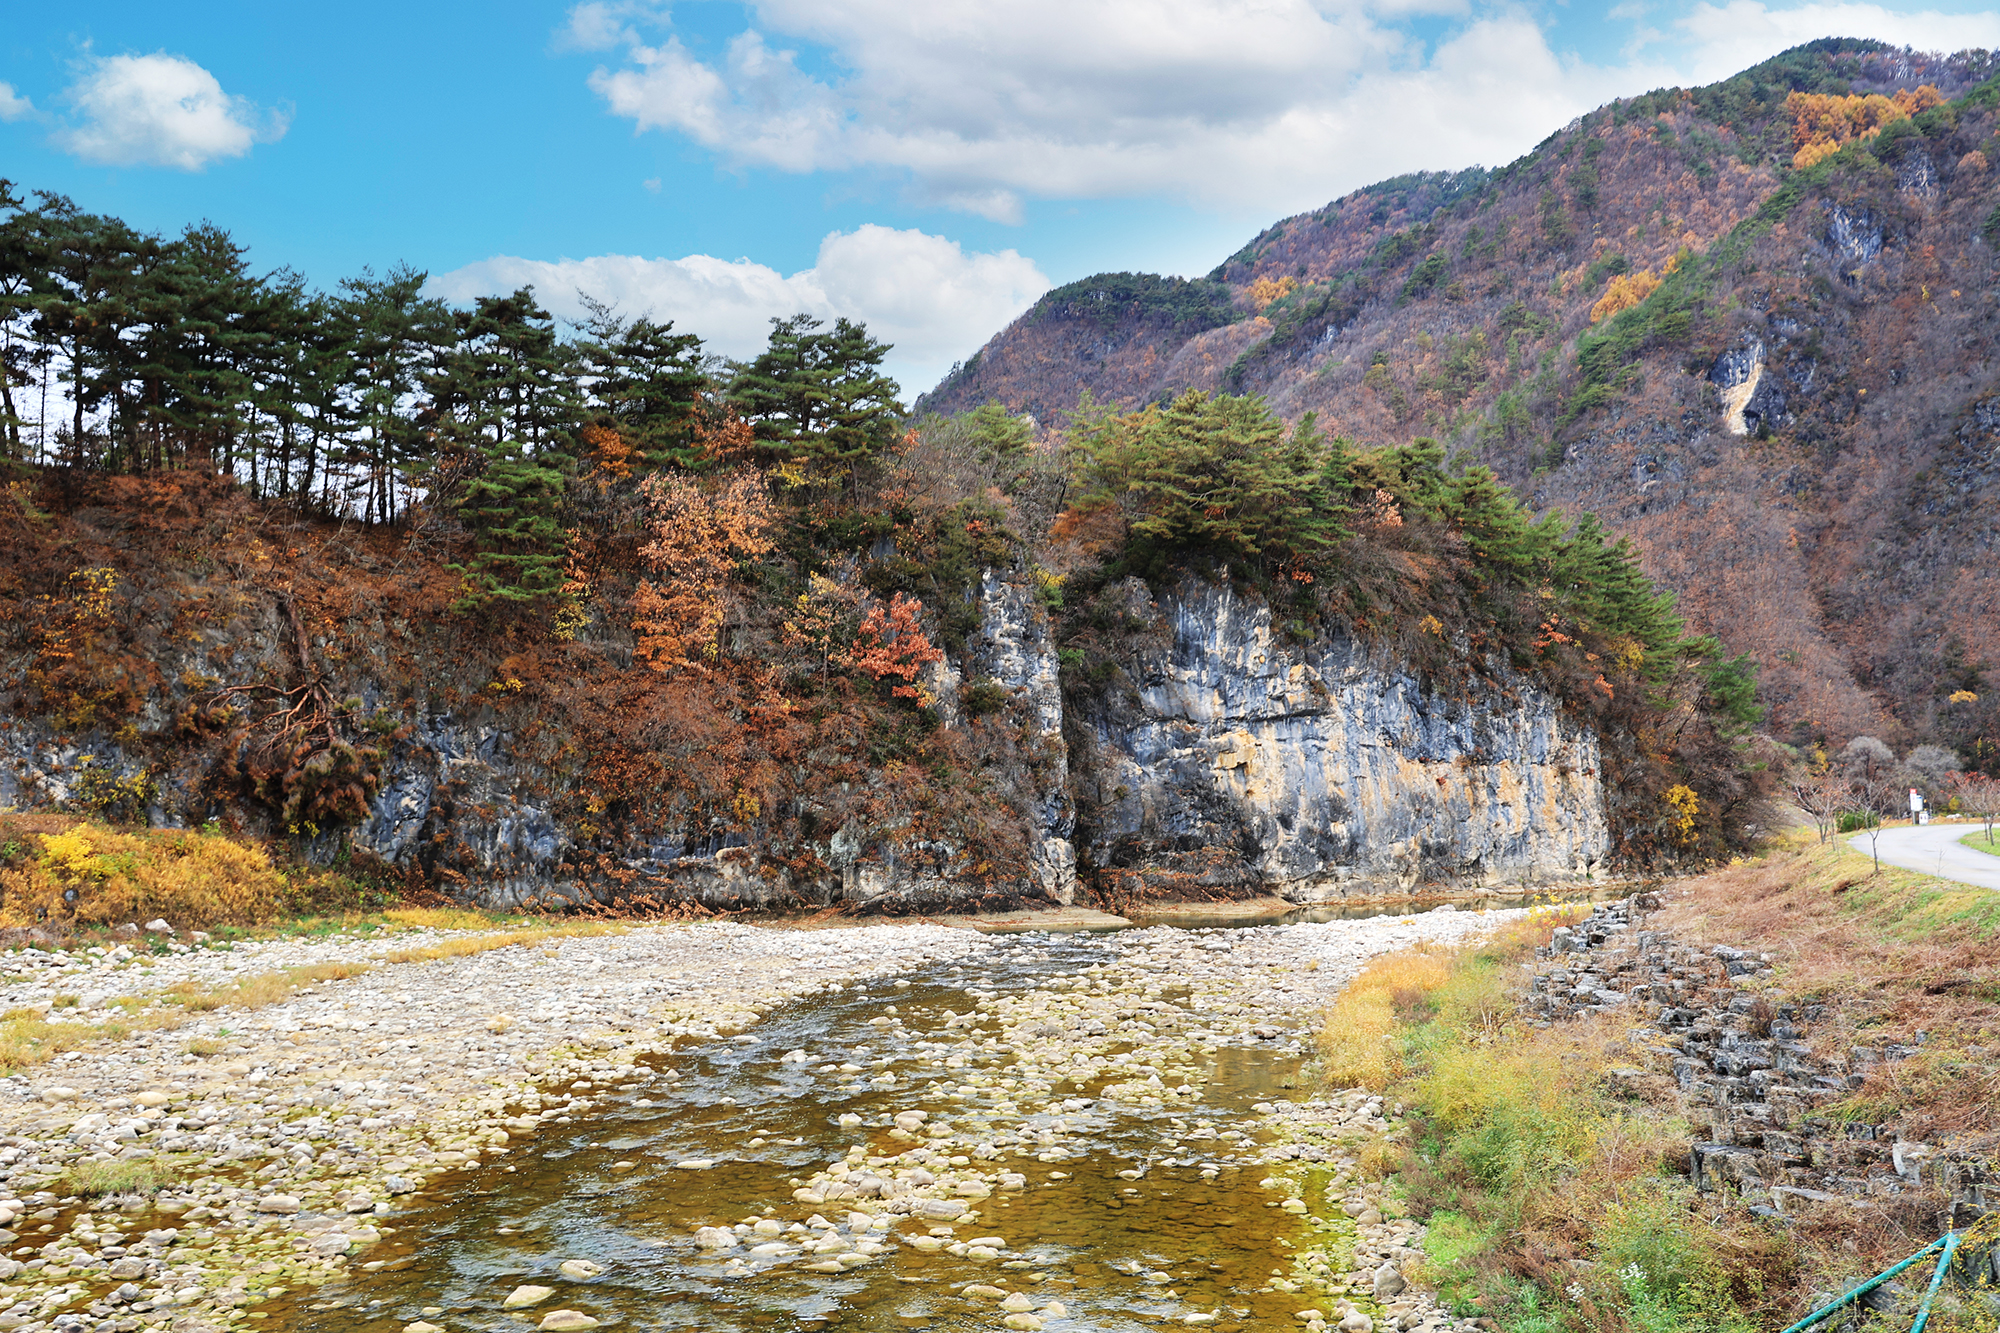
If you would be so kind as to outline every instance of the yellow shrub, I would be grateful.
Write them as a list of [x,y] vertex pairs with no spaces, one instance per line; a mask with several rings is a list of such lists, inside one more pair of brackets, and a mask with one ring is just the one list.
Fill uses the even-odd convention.
[[1603,295],[1595,304],[1590,313],[1590,321],[1595,324],[1622,310],[1636,306],[1661,285],[1662,279],[1650,270],[1642,270],[1636,273],[1615,275],[1611,278]]
[[1380,1092],[1404,1072],[1398,1044],[1392,1040],[1401,1013],[1428,1006],[1433,995],[1450,977],[1450,961],[1441,955],[1414,951],[1387,955],[1372,962],[1327,1010],[1319,1038],[1323,1075],[1330,1087],[1361,1086]]
[[36,859],[0,873],[0,921],[15,924],[65,920],[85,924],[106,924],[163,917],[180,926],[263,923],[277,916],[283,897],[283,880],[262,849],[191,830],[162,830],[128,833],[81,821],[65,830],[37,835],[41,854]]

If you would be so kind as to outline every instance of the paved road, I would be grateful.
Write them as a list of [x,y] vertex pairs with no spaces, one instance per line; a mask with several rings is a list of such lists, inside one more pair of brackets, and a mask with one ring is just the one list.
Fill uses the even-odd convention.
[[[1980,828],[1977,824],[1953,824],[1886,828],[1880,832],[1878,850],[1883,862],[1963,883],[2000,890],[2000,857],[1960,845],[1958,840]],[[1866,855],[1870,850],[1870,837],[1864,833],[1849,837],[1849,845]]]

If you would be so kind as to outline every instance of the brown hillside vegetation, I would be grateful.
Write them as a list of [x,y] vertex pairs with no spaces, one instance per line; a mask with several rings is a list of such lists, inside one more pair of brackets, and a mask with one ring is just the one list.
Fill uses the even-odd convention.
[[[1430,1224],[1424,1277],[1448,1304],[1519,1333],[1569,1329],[1774,1330],[1958,1227],[1976,1253],[1992,1243],[1991,1220],[1955,1202],[2000,1145],[2000,1076],[1990,1038],[2000,1011],[2000,898],[1987,891],[1871,864],[1846,846],[1792,844],[1611,908],[1640,930],[1586,931],[1581,907],[1543,909],[1471,949],[1393,954],[1374,961],[1329,1011],[1319,1039],[1325,1079],[1392,1094],[1415,1123],[1368,1144],[1362,1162],[1397,1176],[1397,1201]],[[1769,1042],[1790,1052],[1784,1083],[1816,1083],[1810,1103],[1759,1102],[1758,1087],[1800,1095],[1760,1069],[1717,1099],[1703,1052],[1724,1012],[1747,1042]],[[1947,1288],[1928,1327],[1969,1332],[1993,1327],[1992,1283]],[[1631,999],[1573,1007],[1563,988],[1599,971]],[[1758,1152],[1756,1170],[1728,1184],[1703,1163],[1705,1151]],[[1905,1327],[1922,1277],[1895,1296],[1905,1308],[1862,1327]],[[1561,926],[1592,940],[1590,953],[1548,947]],[[1642,993],[1649,971],[1678,949],[1683,960]],[[1754,959],[1749,974],[1724,966],[1727,958]]]
[[2000,161],[1993,55],[1938,57],[1845,40],[1811,43],[1717,85],[1628,97],[1582,118],[1506,168],[1396,178],[1270,227],[1202,281],[1104,275],[1053,291],[924,400],[946,413],[993,400],[1056,424],[1084,393],[1125,406],[1164,399],[1188,385],[1262,394],[1287,419],[1309,412],[1364,446],[1432,437],[1486,463],[1543,509],[1592,510],[1639,545],[1648,571],[1675,590],[1694,625],[1754,654],[1775,731],[1787,741],[1836,743],[1861,732],[1950,745],[1975,764],[1999,764],[2000,580],[1992,490],[2000,477],[2000,388],[1995,387],[1996,169]]

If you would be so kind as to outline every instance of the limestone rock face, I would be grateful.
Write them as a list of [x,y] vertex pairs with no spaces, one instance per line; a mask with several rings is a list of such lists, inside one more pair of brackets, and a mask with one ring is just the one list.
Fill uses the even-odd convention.
[[1050,636],[1049,617],[1026,582],[1004,581],[990,569],[983,575],[980,593],[982,627],[971,647],[973,659],[984,675],[1026,702],[1030,726],[1047,753],[1046,770],[1053,776],[1045,788],[1032,794],[1038,818],[1033,834],[1032,868],[1043,891],[1064,906],[1073,903],[1076,883],[1075,812],[1067,787],[1066,747],[1063,739],[1064,709],[1057,653]]
[[[1005,762],[987,771],[993,821],[1022,836],[1000,875],[977,840],[950,828],[871,823],[841,788],[800,794],[805,840],[768,856],[737,829],[641,835],[614,847],[563,814],[583,777],[540,766],[494,711],[474,705],[458,713],[419,693],[385,748],[379,783],[358,826],[320,831],[299,846],[315,862],[351,855],[449,886],[451,894],[488,907],[556,906],[639,893],[727,910],[846,905],[866,911],[959,911],[1074,902],[1081,879],[1203,898],[1275,893],[1303,902],[1567,878],[1589,873],[1609,850],[1596,738],[1563,718],[1550,697],[1508,673],[1487,673],[1455,698],[1430,691],[1403,666],[1347,638],[1303,646],[1283,641],[1263,603],[1194,579],[1154,591],[1135,578],[1115,590],[1119,668],[1108,681],[1064,680],[1052,615],[1036,573],[986,570],[976,590],[977,626],[924,680],[940,727],[1003,729]],[[69,802],[86,761],[118,775],[140,772],[146,760],[105,739],[64,737],[49,719],[31,718],[0,734],[0,804],[32,809]],[[252,679],[284,657],[283,635],[260,621],[204,659],[170,664],[219,678]],[[181,827],[215,815],[209,804],[175,805],[169,794],[203,792],[206,758],[191,748],[160,776],[152,824]],[[398,710],[380,681],[364,674],[344,683],[366,716]],[[246,811],[250,831],[279,836],[268,812]]]
[[1301,647],[1279,641],[1268,607],[1225,588],[1190,582],[1155,604],[1135,579],[1128,586],[1128,620],[1149,617],[1158,628],[1125,662],[1132,692],[1106,691],[1071,718],[1073,789],[1097,797],[1080,836],[1086,860],[1137,889],[1275,893],[1300,903],[1408,891],[1423,882],[1472,887],[1587,876],[1607,855],[1609,844],[1596,736],[1563,718],[1553,700],[1522,679],[1475,680],[1467,697],[1447,698],[1348,638]]

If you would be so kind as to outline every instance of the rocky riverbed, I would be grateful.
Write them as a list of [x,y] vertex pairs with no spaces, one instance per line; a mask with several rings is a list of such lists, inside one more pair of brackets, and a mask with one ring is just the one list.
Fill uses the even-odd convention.
[[[1161,927],[1074,938],[1035,934],[1002,939],[923,923],[796,931],[712,922],[524,942],[423,961],[388,960],[481,943],[434,933],[76,954],[26,950],[6,954],[6,1005],[111,1022],[174,986],[225,996],[231,983],[279,968],[373,964],[253,1010],[226,1003],[168,1027],[102,1040],[1,1083],[0,1329],[197,1330],[271,1318],[285,1327],[521,1327],[650,1326],[636,1312],[645,1264],[548,1235],[492,1270],[450,1279],[430,1247],[465,1200],[568,1188],[581,1149],[613,1198],[671,1200],[683,1225],[649,1214],[651,1264],[727,1285],[769,1274],[797,1293],[800,1326],[825,1326],[877,1271],[937,1287],[937,1310],[902,1319],[1016,1328],[1107,1327],[1106,1282],[1147,1293],[1136,1319],[1257,1328],[1273,1317],[1344,1328],[1444,1328],[1452,1322],[1404,1287],[1423,1233],[1359,1180],[1361,1151],[1387,1130],[1379,1100],[1292,1092],[1313,1016],[1370,955],[1427,940],[1460,941],[1515,913],[1443,913],[1208,932]],[[1203,1187],[1226,1191],[1205,1207],[1257,1211],[1253,1232],[1282,1262],[1254,1274],[1219,1240],[1209,1270],[1167,1254],[1088,1279],[1087,1238],[1049,1249],[1087,1185],[1106,1209],[1183,1208]],[[654,1127],[621,1150],[607,1128],[622,1116]],[[1032,1229],[1000,1231],[1008,1209]]]

